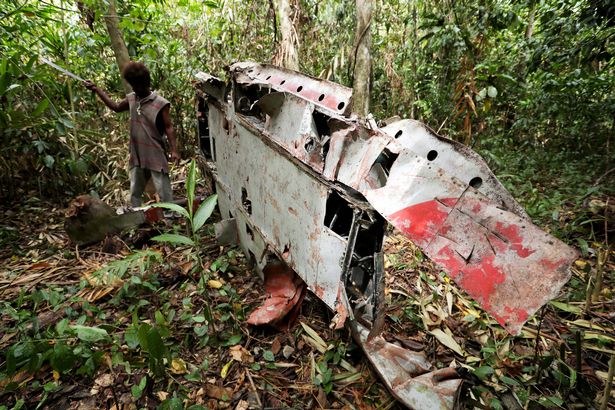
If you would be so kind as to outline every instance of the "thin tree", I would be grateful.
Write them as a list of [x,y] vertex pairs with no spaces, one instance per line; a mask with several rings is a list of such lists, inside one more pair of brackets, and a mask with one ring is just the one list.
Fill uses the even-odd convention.
[[[130,59],[128,51],[124,41],[123,36],[119,27],[119,18],[118,18],[115,4],[115,0],[108,0],[108,7],[107,14],[104,18],[116,60],[120,73],[122,72],[125,65],[129,63]],[[129,84],[122,78],[122,82],[124,89],[127,94],[131,92],[132,90]]]
[[279,65],[292,70],[299,70],[299,63],[298,54],[299,42],[296,28],[294,23],[298,10],[299,5],[296,3],[291,7],[290,0],[275,0],[277,11],[279,17],[280,25],[281,40],[272,60],[274,64]]
[[360,118],[364,118],[369,114],[370,100],[371,78],[371,55],[370,51],[372,39],[371,32],[371,25],[373,10],[373,0],[356,0],[356,29],[354,49],[353,91],[352,108],[352,112],[357,114]]

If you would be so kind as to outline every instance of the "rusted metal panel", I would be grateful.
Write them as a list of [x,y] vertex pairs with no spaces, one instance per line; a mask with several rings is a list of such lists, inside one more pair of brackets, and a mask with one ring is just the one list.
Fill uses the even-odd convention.
[[[235,119],[233,113],[226,113],[229,126],[228,132],[221,126],[226,122],[214,118],[210,124],[211,134],[215,135],[218,181],[218,185],[227,195],[220,207],[230,211],[237,221],[240,241],[248,255],[252,254],[261,270],[268,264],[267,253],[276,254],[293,269],[298,272],[311,290],[315,293],[332,309],[336,308],[341,272],[340,260],[347,246],[343,239],[327,230],[323,225],[325,214],[325,205],[329,190],[310,175],[302,171],[291,161],[264,142],[263,128],[245,119]],[[215,108],[210,108],[210,118],[223,114]]]
[[[569,277],[569,266],[577,252],[533,225],[523,210],[497,180],[480,156],[464,146],[439,136],[416,121],[400,120],[378,129],[373,122],[361,123],[347,116],[351,89],[276,67],[252,63],[238,63],[230,66],[229,88],[221,81],[202,74],[200,88],[209,105],[208,118],[214,160],[210,165],[215,172],[222,216],[235,220],[238,241],[262,273],[276,258],[288,265],[327,306],[336,312],[332,325],[339,328],[348,320],[355,336],[393,394],[407,406],[418,409],[453,408],[461,382],[453,368],[433,370],[422,354],[411,352],[386,342],[379,334],[383,318],[382,277],[382,246],[386,220],[405,234],[448,273],[450,277],[511,333],[518,333],[526,319],[557,293]],[[283,312],[297,299],[292,286],[281,286],[281,297],[254,314],[267,316],[269,307]]]
[[413,120],[401,120],[390,124],[382,128],[382,131],[393,137],[404,147],[421,157],[426,159],[432,164],[444,170],[450,175],[459,177],[464,184],[472,186],[478,190],[497,204],[523,217],[527,217],[525,210],[520,206],[498,180],[481,157],[468,147],[458,142],[439,136],[420,122]]
[[366,191],[365,195],[372,205],[392,224],[399,229],[423,249],[428,257],[440,265],[451,277],[462,288],[511,333],[518,334],[526,320],[544,304],[555,296],[570,276],[569,265],[576,257],[575,251],[518,215],[503,208],[477,190],[453,177],[434,165],[404,148],[393,165],[386,185],[382,188]]
[[369,330],[359,324],[354,324],[353,335],[358,339],[369,360],[389,389],[397,399],[413,409],[431,409],[438,410],[453,409],[458,396],[462,382],[455,369],[447,368],[435,370],[428,361],[424,353],[411,351],[386,341],[381,335],[368,339]]
[[352,94],[351,89],[332,82],[312,77],[279,67],[249,62],[242,62],[231,65],[229,71],[236,83],[261,85],[279,91],[287,92],[298,96],[333,113],[343,114],[349,106],[349,102]]

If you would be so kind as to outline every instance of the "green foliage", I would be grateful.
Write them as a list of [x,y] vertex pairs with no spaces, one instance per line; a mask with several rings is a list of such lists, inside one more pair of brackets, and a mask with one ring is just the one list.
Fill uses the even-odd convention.
[[160,203],[151,206],[168,209],[178,213],[186,218],[191,232],[191,238],[187,236],[179,234],[172,234],[168,233],[151,238],[156,241],[177,244],[188,245],[198,247],[199,241],[199,235],[198,231],[202,228],[212,213],[217,203],[217,195],[215,194],[208,197],[199,207],[196,211],[193,208],[195,201],[195,196],[197,180],[196,163],[192,159],[189,169],[186,181],[186,185],[187,207],[185,208],[175,204],[169,203]]
[[142,274],[147,271],[149,267],[162,261],[162,257],[159,252],[147,249],[147,250],[136,251],[122,258],[110,262],[106,265],[92,273],[93,280],[98,284],[113,284],[115,281],[123,279],[127,273],[133,273],[138,270],[139,274]]
[[[378,119],[396,115],[421,119],[444,134],[477,147],[503,138],[526,147],[534,146],[554,152],[565,152],[571,157],[596,152],[604,159],[613,126],[614,98],[612,9],[590,1],[559,0],[514,2],[495,0],[461,3],[395,2],[379,2],[372,22],[373,44],[373,111]],[[75,194],[92,190],[119,199],[119,188],[126,183],[126,131],[117,127],[122,123],[78,84],[37,61],[40,54],[95,82],[113,94],[121,93],[121,84],[102,17],[106,12],[105,2],[93,1],[63,1],[63,10],[50,3],[25,0],[20,3],[3,2],[0,6],[0,104],[1,172],[3,195],[14,199],[23,190],[38,190],[40,195]],[[185,155],[194,152],[192,92],[191,80],[198,69],[223,76],[223,67],[236,60],[269,61],[280,37],[270,7],[255,7],[252,3],[184,0],[169,7],[166,0],[126,0],[117,3],[121,29],[132,59],[144,61],[152,71],[153,86],[170,100],[179,145]],[[302,0],[297,10],[300,68],[308,74],[325,77],[347,85],[351,84],[354,31],[354,1]]]

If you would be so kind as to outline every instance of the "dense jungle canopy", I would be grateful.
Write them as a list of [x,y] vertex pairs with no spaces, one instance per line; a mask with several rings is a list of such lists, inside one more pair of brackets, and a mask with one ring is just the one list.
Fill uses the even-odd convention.
[[88,194],[115,206],[126,205],[129,182],[128,113],[113,113],[81,82],[42,62],[44,58],[105,89],[117,101],[131,89],[121,79],[119,66],[129,60],[144,62],[151,71],[152,88],[168,99],[182,162],[172,168],[173,189],[181,196],[209,195],[209,183],[198,176],[193,158],[200,159],[194,79],[200,71],[224,78],[227,65],[242,61],[280,64],[366,92],[357,109],[367,108],[377,122],[394,117],[419,119],[439,134],[469,146],[482,155],[501,182],[522,205],[536,225],[580,251],[571,278],[559,296],[529,319],[520,336],[512,337],[464,293],[409,240],[389,230],[385,244],[386,294],[385,334],[403,334],[395,343],[426,353],[435,367],[461,367],[465,382],[460,404],[468,408],[518,409],[559,408],[614,408],[615,394],[609,384],[615,370],[615,264],[613,241],[615,178],[615,2],[611,0],[258,0],[0,0],[0,410],[28,408],[114,409],[297,408],[402,408],[382,383],[348,331],[329,328],[333,316],[314,295],[307,294],[298,323],[287,333],[245,325],[246,316],[264,297],[262,281],[250,273],[250,261],[235,248],[215,244],[207,215],[196,218],[192,200],[181,217],[144,229],[135,229],[91,246],[78,247],[67,238],[63,224],[76,196]]
[[[540,163],[585,160],[581,173],[598,176],[609,170],[615,110],[613,64],[614,7],[609,1],[529,1],[430,2],[412,1],[376,2],[372,24],[371,111],[378,120],[393,116],[419,119],[441,133],[476,148],[501,148],[501,154],[487,156],[496,167],[504,155],[511,155],[521,149],[535,152]],[[119,98],[123,91],[105,19],[109,18],[109,2],[101,0],[69,1],[5,1],[0,2],[0,70],[1,196],[14,200],[32,189],[49,198],[94,191],[106,197],[117,187],[116,181],[125,181],[125,127],[77,82],[41,63],[42,56],[109,90]],[[133,0],[116,2],[119,27],[131,59],[145,62],[152,69],[153,87],[169,98],[182,151],[188,156],[195,148],[192,80],[197,70],[224,76],[223,68],[232,62],[246,60],[270,63],[280,42],[279,16],[272,1],[195,1]],[[351,86],[356,5],[351,1],[292,1],[292,20],[297,39],[300,71]]]

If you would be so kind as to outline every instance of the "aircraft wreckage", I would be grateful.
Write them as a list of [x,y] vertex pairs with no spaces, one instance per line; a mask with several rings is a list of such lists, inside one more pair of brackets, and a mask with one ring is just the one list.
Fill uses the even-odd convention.
[[[462,380],[454,368],[434,369],[423,353],[410,351],[386,341],[381,334],[384,319],[383,294],[384,269],[382,247],[387,224],[391,224],[409,238],[508,331],[518,335],[525,321],[550,299],[554,298],[570,276],[569,268],[577,252],[533,224],[524,211],[491,172],[482,158],[468,147],[437,135],[417,120],[400,120],[379,128],[374,121],[361,122],[350,113],[352,89],[270,65],[245,62],[229,66],[227,81],[199,72],[196,83],[201,144],[214,179],[222,220],[217,229],[220,238],[238,242],[265,280],[268,296],[263,307],[252,313],[249,323],[275,322],[299,304],[305,285],[335,313],[332,325],[340,329],[346,323],[394,397],[413,409],[453,409]],[[280,270],[280,263],[289,268]]]

